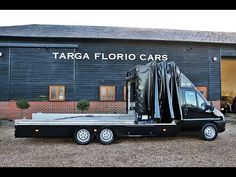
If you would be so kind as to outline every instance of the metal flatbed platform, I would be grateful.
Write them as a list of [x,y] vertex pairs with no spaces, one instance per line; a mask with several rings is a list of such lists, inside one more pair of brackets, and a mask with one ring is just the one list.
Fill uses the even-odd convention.
[[150,126],[151,125],[176,125],[174,121],[171,123],[145,123],[145,121],[142,123],[136,124],[134,123],[135,117],[135,115],[123,114],[47,114],[43,114],[37,113],[39,114],[33,114],[33,118],[31,119],[27,119],[15,120],[15,124],[16,126],[23,125],[131,125],[135,126],[146,125]]

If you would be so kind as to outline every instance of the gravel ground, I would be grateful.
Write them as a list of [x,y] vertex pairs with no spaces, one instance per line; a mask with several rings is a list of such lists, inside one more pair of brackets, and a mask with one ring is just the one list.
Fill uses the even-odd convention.
[[105,146],[100,144],[95,141],[86,146],[79,145],[75,144],[73,140],[69,138],[14,138],[14,128],[12,124],[7,122],[0,124],[0,166],[3,167],[236,167],[236,123],[232,121],[226,124],[226,131],[219,134],[216,140],[209,142],[201,140],[198,134],[192,135],[186,134],[175,137],[164,138],[159,137],[149,138],[122,138],[118,140],[114,144]]

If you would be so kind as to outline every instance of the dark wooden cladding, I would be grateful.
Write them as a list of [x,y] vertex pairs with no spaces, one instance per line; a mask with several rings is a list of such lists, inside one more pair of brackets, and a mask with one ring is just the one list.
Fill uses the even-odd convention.
[[0,100],[9,100],[10,81],[10,66],[9,61],[10,63],[9,56],[9,48],[1,47],[0,48],[0,53],[1,51],[3,55],[0,58]]
[[[168,61],[175,61],[185,75],[197,86],[206,86],[208,89],[208,95],[210,100],[216,100],[220,98],[220,59],[222,55],[236,56],[235,48],[230,45],[223,45],[202,43],[180,42],[141,41],[135,40],[119,40],[85,39],[71,40],[70,44],[78,47],[74,48],[62,47],[63,43],[68,44],[68,39],[62,40],[60,44],[57,38],[56,43],[61,45],[58,48],[52,45],[51,47],[35,47],[34,43],[38,43],[42,44],[52,43],[51,39],[46,40],[38,39],[33,40],[31,39],[20,40],[21,44],[28,42],[26,47],[0,47],[0,51],[4,54],[0,59],[0,100],[9,100],[24,97],[31,100],[35,100],[39,98],[49,96],[49,85],[65,85],[66,92],[65,101],[72,100],[86,99],[93,100],[99,100],[99,85],[114,85],[116,88],[116,101],[124,101],[124,89],[126,73],[128,71],[138,64],[145,64],[151,61],[142,61],[138,58],[132,61],[126,60],[123,61],[117,60],[112,61],[108,60],[94,59],[94,53],[98,52],[106,54],[111,53],[123,53],[139,55],[143,53],[146,54],[153,54],[168,55]],[[88,53],[91,59],[77,60],[54,59],[52,52],[58,52],[62,53],[73,52]],[[215,62],[211,59],[215,56],[219,59]],[[32,42],[32,47],[29,46]]]
[[[43,48],[11,48],[11,82],[10,99],[16,99],[20,97],[25,97],[33,100],[42,97],[49,97],[49,88],[48,90],[49,85],[65,85],[68,91],[66,97],[69,97],[71,90],[73,93],[73,64],[67,61],[61,60],[55,61],[52,55],[52,51],[57,50],[53,48],[51,49]],[[73,52],[73,49],[59,49],[63,52]]]
[[[220,57],[221,59],[220,52],[220,48],[218,47],[213,47],[209,46],[209,86],[208,91],[209,89],[209,96],[212,100],[216,100],[221,98],[219,96],[221,92],[221,81],[220,64]],[[212,59],[213,57],[217,57],[218,60],[217,61],[213,61]]]

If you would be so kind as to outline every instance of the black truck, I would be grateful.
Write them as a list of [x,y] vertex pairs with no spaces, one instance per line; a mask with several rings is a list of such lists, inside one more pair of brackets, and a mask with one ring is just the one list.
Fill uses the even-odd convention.
[[194,85],[184,74],[180,72],[179,67],[173,62],[158,62],[154,61],[144,65],[138,65],[127,72],[126,83],[126,96],[127,114],[57,114],[37,113],[33,114],[31,120],[21,119],[15,121],[15,138],[28,137],[73,137],[76,143],[83,145],[88,144],[96,137],[101,144],[111,144],[117,137],[148,136],[176,136],[182,132],[189,131],[196,131],[200,132],[201,138],[208,141],[214,140],[220,132],[225,132],[225,122],[224,115],[213,106],[212,102],[208,102],[204,96],[198,91]]

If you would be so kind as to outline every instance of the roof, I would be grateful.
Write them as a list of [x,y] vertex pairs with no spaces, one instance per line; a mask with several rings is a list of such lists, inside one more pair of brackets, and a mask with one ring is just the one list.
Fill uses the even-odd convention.
[[143,40],[173,41],[198,42],[213,43],[217,43],[236,44],[236,32],[220,32],[202,31],[182,30],[164,29],[142,28],[115,27],[99,26],[83,26],[61,25],[37,25],[8,26],[0,27],[0,37],[27,37],[34,38],[32,37],[53,38],[80,38],[103,39],[120,39]]

